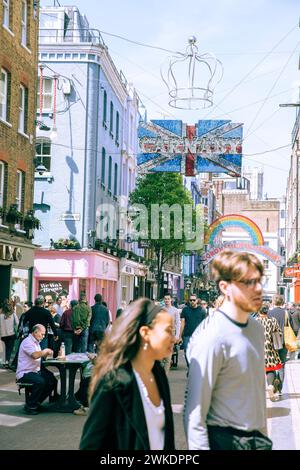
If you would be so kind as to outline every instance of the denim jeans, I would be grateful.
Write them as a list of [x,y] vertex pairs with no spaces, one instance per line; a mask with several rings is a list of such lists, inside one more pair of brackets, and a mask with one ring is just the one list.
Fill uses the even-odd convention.
[[52,392],[57,390],[57,380],[54,376],[53,373],[44,368],[43,368],[38,372],[33,372],[27,373],[18,381],[21,382],[34,384],[26,402],[26,405],[30,408],[36,409],[39,403],[42,403]]
[[87,352],[88,348],[88,342],[89,328],[86,328],[86,329],[82,331],[79,337],[79,346],[78,351],[79,353],[83,353]]
[[188,344],[191,336],[183,336],[183,346],[185,358],[187,366],[188,367],[189,367],[189,363],[186,355]]
[[285,366],[287,354],[287,350],[284,346],[282,349],[278,350],[278,353],[282,364],[282,368],[278,370],[278,374],[281,382],[281,387],[280,392],[282,390],[285,374]]

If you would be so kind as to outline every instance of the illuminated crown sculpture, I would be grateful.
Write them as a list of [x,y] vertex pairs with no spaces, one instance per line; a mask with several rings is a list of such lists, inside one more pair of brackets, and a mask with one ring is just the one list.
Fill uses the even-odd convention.
[[[198,54],[198,49],[195,36],[191,36],[188,40],[189,44],[186,49],[186,53],[178,53],[170,57],[167,70],[163,71],[164,64],[161,69],[161,76],[169,91],[170,100],[169,105],[174,108],[192,110],[210,108],[213,104],[213,94],[215,86],[221,81],[223,74],[223,67],[221,62],[210,53]],[[187,70],[182,69],[187,65]]]

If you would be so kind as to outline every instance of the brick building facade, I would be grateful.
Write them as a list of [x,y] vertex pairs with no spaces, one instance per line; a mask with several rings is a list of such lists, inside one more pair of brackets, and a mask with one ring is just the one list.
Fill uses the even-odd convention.
[[33,201],[35,120],[36,110],[37,76],[38,13],[38,0],[2,0],[0,8],[0,65],[1,71],[0,102],[0,252],[0,300],[14,294],[19,296],[23,301],[31,297],[31,273],[33,265],[33,246],[30,240],[30,234],[23,229],[22,221],[16,220],[17,225],[8,221],[7,214],[12,205],[24,216],[32,207]]

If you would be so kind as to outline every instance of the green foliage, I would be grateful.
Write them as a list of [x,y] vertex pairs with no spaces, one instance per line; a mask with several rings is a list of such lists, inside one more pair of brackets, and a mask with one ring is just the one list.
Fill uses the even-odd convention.
[[[190,192],[183,186],[182,176],[176,173],[150,173],[143,176],[138,179],[136,188],[130,196],[130,203],[134,205],[140,204],[146,207],[148,212],[147,220],[148,236],[140,236],[139,239],[147,239],[148,247],[154,251],[156,255],[156,261],[159,281],[162,276],[162,270],[165,263],[175,255],[183,254],[186,250],[186,243],[188,239],[185,234],[183,226],[184,220],[184,206],[188,205],[192,207],[193,203]],[[174,205],[180,206],[182,217],[177,219],[173,211],[170,211],[170,237],[165,238],[166,227],[161,213],[155,215],[151,209],[155,204],[160,206],[164,204],[170,208]],[[141,225],[139,225],[139,215],[133,216],[136,230],[141,234]],[[194,230],[196,218],[196,209],[191,210],[192,219],[191,230]],[[158,225],[157,239],[152,236],[152,230],[154,225]],[[182,227],[182,236],[176,239],[176,233]]]

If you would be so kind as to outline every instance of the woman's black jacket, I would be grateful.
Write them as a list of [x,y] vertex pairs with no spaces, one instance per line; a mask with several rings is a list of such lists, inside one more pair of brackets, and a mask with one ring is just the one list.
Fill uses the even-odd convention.
[[[134,373],[130,362],[128,362],[116,371],[116,378],[113,386],[109,386],[109,374],[101,379],[95,391],[91,402],[89,415],[83,429],[80,445],[80,450],[150,450],[150,447],[145,416],[141,397]],[[159,362],[155,362],[152,371],[155,377],[157,384],[165,409],[165,441],[164,450],[175,450],[174,437],[174,429],[169,387],[168,381],[164,371]]]

